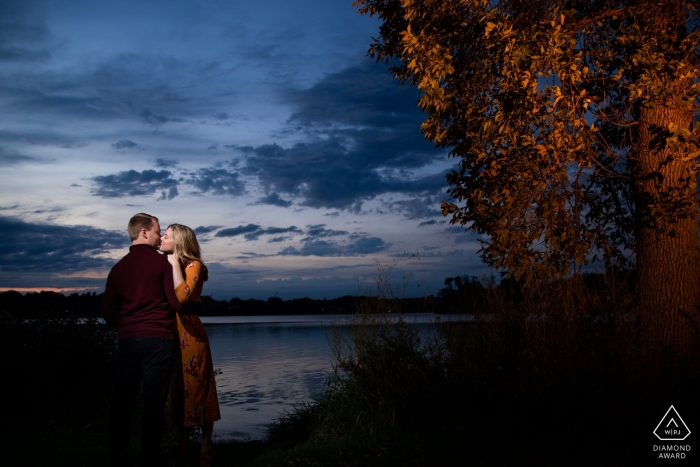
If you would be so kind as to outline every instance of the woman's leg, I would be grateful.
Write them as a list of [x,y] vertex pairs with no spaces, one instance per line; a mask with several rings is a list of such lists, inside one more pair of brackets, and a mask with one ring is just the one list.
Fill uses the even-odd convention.
[[208,467],[212,465],[214,453],[213,450],[212,436],[213,430],[213,423],[209,423],[202,427],[202,440],[200,458],[200,467]]

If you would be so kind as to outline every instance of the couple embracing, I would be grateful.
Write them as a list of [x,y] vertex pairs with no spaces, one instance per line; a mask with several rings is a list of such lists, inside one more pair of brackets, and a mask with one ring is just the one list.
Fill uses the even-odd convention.
[[162,466],[160,447],[164,429],[164,412],[167,396],[170,391],[175,422],[181,429],[180,446],[176,465],[183,465],[187,456],[191,426],[201,426],[203,435],[200,460],[201,467],[211,465],[213,457],[212,434],[213,422],[220,419],[209,341],[198,315],[204,309],[200,299],[204,281],[209,277],[201,258],[200,249],[194,232],[188,227],[178,224],[171,224],[162,236],[158,218],[140,212],[129,220],[128,231],[132,244],[127,255],[113,267],[108,277],[102,304],[102,317],[118,329],[117,378],[109,425],[109,449],[116,466],[131,466],[128,453],[132,409],[143,381],[143,404],[141,450],[141,467]]

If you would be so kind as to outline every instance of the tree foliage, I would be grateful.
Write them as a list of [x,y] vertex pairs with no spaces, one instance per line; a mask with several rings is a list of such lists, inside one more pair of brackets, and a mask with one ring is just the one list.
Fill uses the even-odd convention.
[[650,1],[640,0],[356,0],[360,13],[380,16],[380,37],[370,46],[369,54],[377,60],[397,61],[392,70],[397,78],[421,90],[419,105],[428,115],[422,127],[425,136],[459,159],[459,167],[448,176],[453,203],[443,203],[443,213],[474,232],[489,236],[481,250],[484,261],[517,278],[561,278],[598,259],[611,266],[629,264],[637,251],[639,232],[648,228],[674,237],[680,219],[698,219],[697,187],[700,128],[692,123],[698,111],[700,65],[698,0]]

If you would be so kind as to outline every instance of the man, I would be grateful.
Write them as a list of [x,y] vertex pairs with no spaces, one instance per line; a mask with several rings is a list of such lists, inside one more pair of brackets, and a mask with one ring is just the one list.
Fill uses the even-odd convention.
[[120,467],[130,465],[128,454],[132,409],[143,379],[143,405],[141,451],[141,467],[162,465],[160,446],[164,428],[164,410],[171,378],[175,343],[173,331],[174,313],[183,310],[174,293],[172,267],[166,257],[157,252],[160,243],[161,229],[157,218],[140,212],[131,218],[128,225],[128,231],[132,244],[127,255],[113,267],[108,277],[102,304],[102,318],[118,328],[117,379],[109,426],[109,448],[115,464]]

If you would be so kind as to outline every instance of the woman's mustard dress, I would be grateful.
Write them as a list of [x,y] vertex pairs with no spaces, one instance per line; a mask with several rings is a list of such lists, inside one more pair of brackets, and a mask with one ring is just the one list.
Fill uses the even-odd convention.
[[[213,366],[207,333],[198,315],[182,315],[176,314],[177,329],[181,356],[181,366],[176,372],[177,381],[176,386],[177,399],[181,399],[185,411],[176,416],[183,418],[183,426],[204,426],[221,418],[219,408]],[[200,281],[202,266],[201,262],[195,261],[188,264],[185,269],[185,281],[175,288],[175,292],[179,301],[185,303],[191,300],[200,301],[204,280]]]

